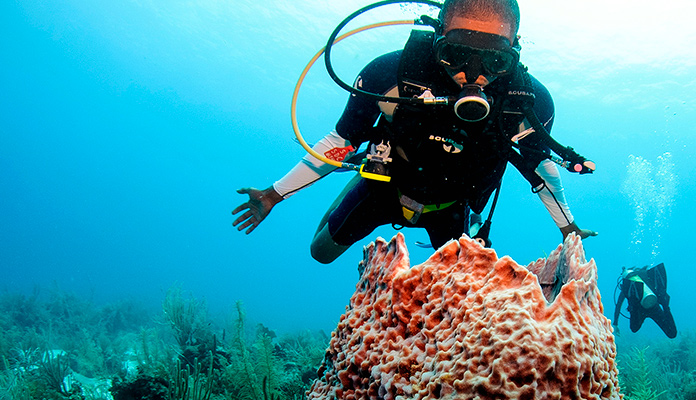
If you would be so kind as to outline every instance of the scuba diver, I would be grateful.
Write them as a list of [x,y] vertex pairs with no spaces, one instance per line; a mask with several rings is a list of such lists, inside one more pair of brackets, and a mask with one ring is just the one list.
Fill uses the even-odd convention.
[[[503,174],[509,162],[528,180],[565,237],[573,231],[583,239],[598,233],[579,228],[566,202],[558,169],[552,160],[572,172],[592,173],[594,163],[553,141],[549,134],[554,118],[553,101],[548,91],[519,61],[519,8],[516,0],[445,0],[437,18],[420,17],[432,30],[413,30],[404,49],[382,55],[371,62],[360,72],[353,86],[343,87],[352,94],[334,130],[313,146],[316,152],[339,162],[355,157],[360,144],[367,143],[366,163],[338,196],[321,220],[311,245],[311,254],[319,262],[328,264],[379,226],[390,224],[396,227],[418,227],[425,228],[435,249],[470,232],[469,212],[480,214],[494,192],[497,199]],[[237,192],[250,198],[231,212],[235,215],[243,212],[232,224],[249,234],[263,221],[275,205],[334,171],[337,167],[307,154],[293,169],[267,189],[243,188]],[[486,221],[476,229],[481,243],[491,244],[488,236],[493,206]],[[425,105],[443,100],[449,105]],[[330,46],[335,36],[327,44],[327,70]],[[563,158],[553,159],[550,149]]]
[[675,323],[669,307],[670,298],[666,291],[667,283],[665,265],[661,263],[655,266],[630,269],[622,268],[622,272],[617,281],[616,289],[621,291],[616,303],[613,324],[615,331],[619,334],[618,321],[621,311],[623,300],[628,299],[628,310],[630,314],[630,327],[632,332],[638,332],[646,318],[652,318],[669,338],[675,338],[677,334]]

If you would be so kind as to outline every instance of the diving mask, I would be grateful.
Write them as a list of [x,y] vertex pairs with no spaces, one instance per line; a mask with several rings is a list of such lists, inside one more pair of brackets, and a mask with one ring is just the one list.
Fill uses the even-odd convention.
[[434,51],[437,62],[450,70],[460,70],[466,73],[468,82],[473,83],[479,75],[494,77],[505,75],[513,71],[519,61],[519,53],[516,47],[511,46],[508,38],[499,35],[464,29],[453,29],[437,39],[434,46]]

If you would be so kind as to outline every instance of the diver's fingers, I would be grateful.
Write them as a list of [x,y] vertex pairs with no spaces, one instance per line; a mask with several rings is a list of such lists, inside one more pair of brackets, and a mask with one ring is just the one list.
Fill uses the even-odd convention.
[[246,209],[250,209],[250,205],[249,202],[247,202],[242,204],[237,207],[232,211],[232,215],[234,215]]
[[[246,220],[249,220],[254,217],[254,213],[250,210],[249,210],[243,214],[236,219],[233,223],[233,226],[236,226]],[[238,230],[242,230],[246,226],[242,225],[244,226],[239,227]]]
[[246,187],[237,190],[237,193],[249,195],[249,201],[242,204],[233,210],[231,214],[235,215],[245,210],[247,210],[233,221],[233,226],[236,226],[238,231],[242,231],[246,229],[245,233],[249,234],[255,230],[255,229],[266,216],[268,212],[266,205],[262,202],[262,192],[252,187]]
[[251,191],[256,190],[256,189],[252,187],[244,187],[246,188],[241,188],[237,190],[237,193],[242,194],[249,194]]
[[248,227],[248,228],[245,232],[247,235],[254,231],[261,221],[254,217],[251,217],[250,219],[240,226],[239,226],[238,230],[241,231]]
[[263,197],[263,191],[257,189],[252,187],[245,187],[247,188],[242,188],[237,190],[237,193],[242,194],[247,194],[249,197],[249,202],[256,201],[260,201]]
[[584,239],[593,236],[597,236],[598,234],[599,233],[588,229],[582,229],[580,233],[581,233],[581,239]]
[[[240,225],[237,228],[238,231],[242,231],[248,227],[254,225],[255,225],[255,220],[251,219],[248,219]],[[248,234],[249,232],[250,231],[245,232]]]
[[246,230],[245,234],[247,235],[254,231],[255,229],[258,225],[258,223],[254,223]]

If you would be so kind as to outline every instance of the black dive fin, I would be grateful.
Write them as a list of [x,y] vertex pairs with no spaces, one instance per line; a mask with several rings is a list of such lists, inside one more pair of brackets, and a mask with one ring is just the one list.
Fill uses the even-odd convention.
[[666,270],[663,262],[650,268],[646,270],[647,279],[646,281],[657,296],[661,296],[666,294],[667,285],[667,281]]

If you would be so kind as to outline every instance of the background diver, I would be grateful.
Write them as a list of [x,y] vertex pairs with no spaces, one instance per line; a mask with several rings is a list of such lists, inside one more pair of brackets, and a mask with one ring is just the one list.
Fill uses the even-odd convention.
[[[529,181],[564,236],[574,232],[583,238],[596,235],[593,231],[579,228],[568,207],[557,167],[550,159],[549,148],[560,154],[549,134],[554,118],[553,102],[548,90],[519,63],[519,8],[516,0],[446,0],[437,19],[431,18],[434,31],[414,30],[404,49],[383,55],[366,66],[355,81],[354,90],[410,99],[459,96],[462,107],[424,106],[381,101],[362,95],[351,95],[335,129],[314,145],[315,152],[334,157],[339,161],[351,159],[361,144],[368,143],[368,150],[387,145],[392,149],[379,157],[390,180],[385,182],[356,175],[338,196],[321,220],[310,247],[312,256],[321,263],[329,263],[379,226],[388,224],[426,229],[433,247],[437,248],[469,231],[469,212],[481,213],[493,193],[497,195],[505,168],[509,162]],[[276,204],[334,171],[335,167],[308,155],[286,175],[265,190],[248,187],[237,190],[250,198],[231,212],[239,215],[232,224],[249,234],[263,221]],[[572,167],[564,165],[571,172],[590,173],[584,158],[578,156]]]
[[618,322],[623,302],[627,298],[631,332],[635,333],[640,329],[646,318],[652,318],[669,338],[675,338],[677,334],[675,323],[669,307],[670,296],[666,293],[667,283],[667,278],[664,264],[660,262],[657,266],[628,269],[624,267],[617,281],[616,289],[621,291],[616,302],[613,324],[615,332],[619,333]]

